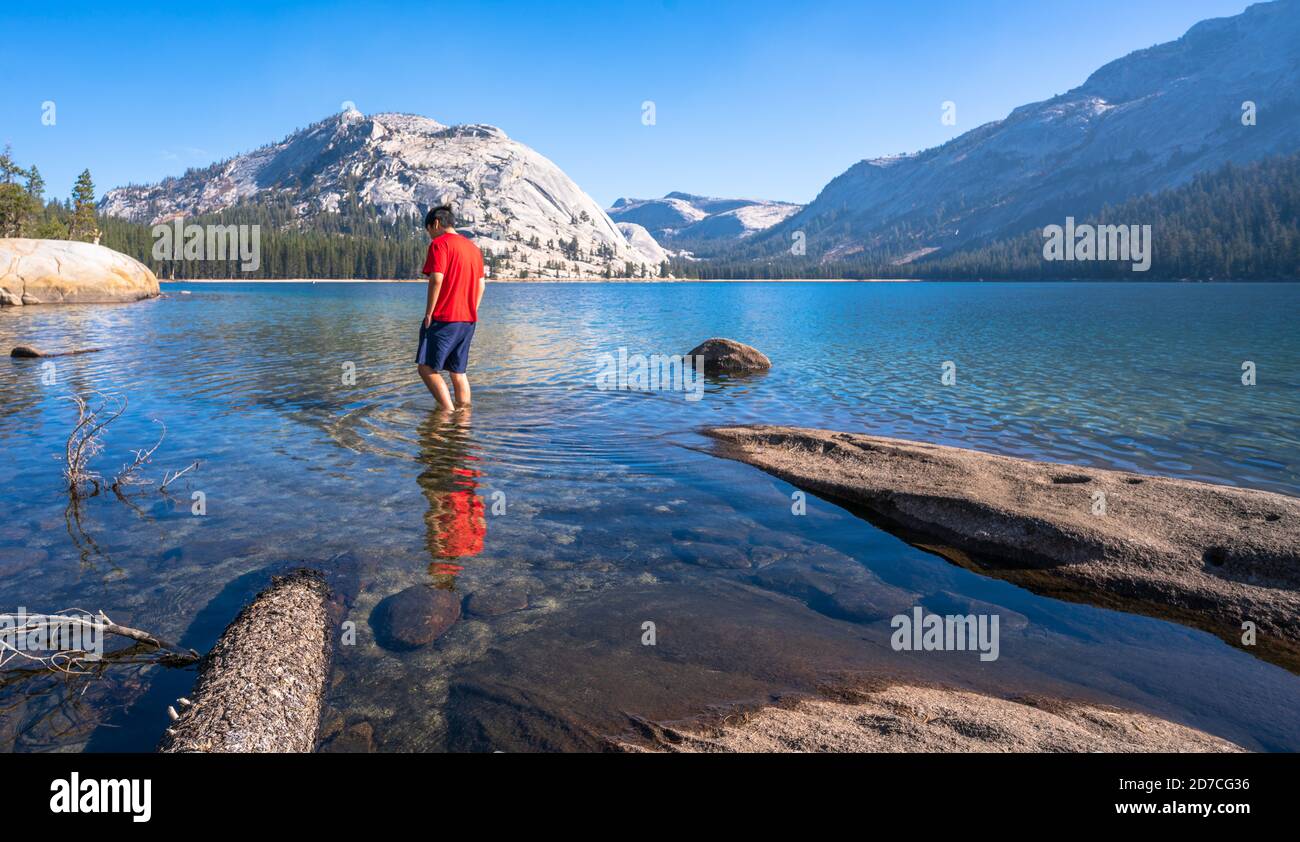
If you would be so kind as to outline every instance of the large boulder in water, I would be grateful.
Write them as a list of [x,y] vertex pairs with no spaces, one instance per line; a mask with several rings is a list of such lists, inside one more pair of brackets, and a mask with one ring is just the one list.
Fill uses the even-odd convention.
[[160,291],[157,278],[145,265],[134,259],[106,247],[82,242],[17,238],[0,238],[0,305],[18,306],[38,304],[127,302],[158,296]]
[[702,356],[704,360],[703,369],[706,374],[739,374],[765,371],[771,367],[771,360],[753,347],[726,338],[709,338],[688,353],[692,356]]
[[382,600],[371,613],[370,622],[378,643],[385,648],[398,651],[415,649],[427,645],[439,637],[461,617],[460,599],[451,592],[423,585],[415,585]]

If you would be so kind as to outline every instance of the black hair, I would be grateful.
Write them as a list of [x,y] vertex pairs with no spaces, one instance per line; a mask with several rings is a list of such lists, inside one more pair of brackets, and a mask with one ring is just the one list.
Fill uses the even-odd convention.
[[433,226],[436,221],[440,223],[443,228],[453,228],[455,219],[452,209],[450,205],[443,205],[430,209],[426,215],[425,220],[425,228]]

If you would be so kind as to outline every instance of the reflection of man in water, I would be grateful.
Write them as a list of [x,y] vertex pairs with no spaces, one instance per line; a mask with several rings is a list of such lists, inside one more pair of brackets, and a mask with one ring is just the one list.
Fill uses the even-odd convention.
[[464,568],[455,561],[482,553],[486,531],[484,499],[477,493],[478,479],[483,473],[477,468],[478,458],[470,452],[472,442],[469,435],[470,412],[466,410],[453,416],[432,412],[420,426],[420,460],[426,467],[417,479],[430,508],[425,516],[427,545],[431,556],[430,572],[438,588],[453,589],[455,576]]

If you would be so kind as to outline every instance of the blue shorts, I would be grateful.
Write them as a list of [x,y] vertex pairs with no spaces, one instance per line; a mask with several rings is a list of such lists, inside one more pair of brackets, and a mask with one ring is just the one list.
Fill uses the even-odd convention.
[[475,331],[476,322],[443,322],[434,320],[426,330],[421,321],[416,362],[428,366],[437,371],[448,371],[454,373],[465,373],[468,364],[470,344]]

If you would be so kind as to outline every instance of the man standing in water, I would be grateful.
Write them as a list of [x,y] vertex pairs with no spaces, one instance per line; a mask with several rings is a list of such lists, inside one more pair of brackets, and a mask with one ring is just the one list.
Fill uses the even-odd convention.
[[[467,409],[471,403],[471,389],[466,373],[470,346],[475,330],[478,306],[485,290],[484,262],[480,250],[466,238],[455,232],[453,213],[450,206],[444,205],[429,210],[424,225],[432,240],[422,273],[429,277],[425,312],[420,331],[417,358],[419,375],[442,410]],[[452,379],[455,395],[454,404],[440,372],[447,371]]]

